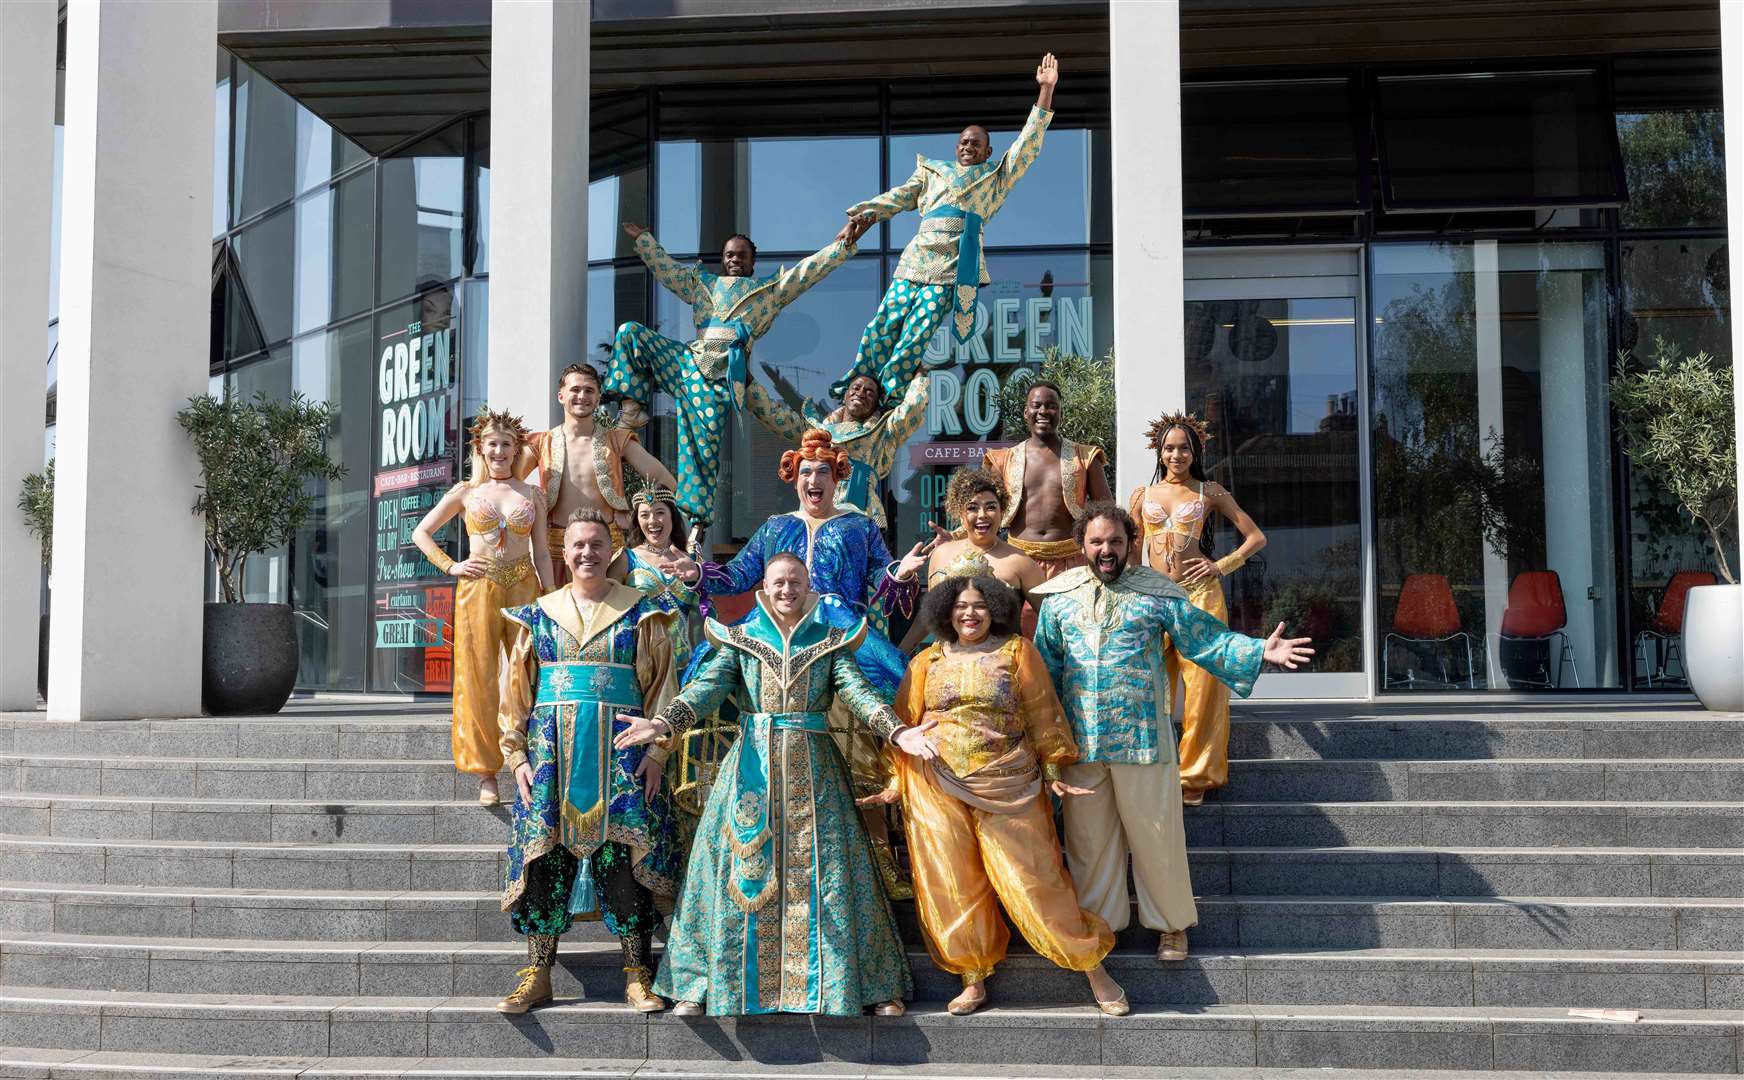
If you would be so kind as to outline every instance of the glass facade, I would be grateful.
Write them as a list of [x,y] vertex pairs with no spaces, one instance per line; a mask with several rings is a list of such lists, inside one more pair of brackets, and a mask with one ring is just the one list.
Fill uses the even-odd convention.
[[[648,225],[673,256],[713,264],[726,237],[742,231],[755,241],[760,274],[804,257],[828,243],[844,222],[846,207],[905,180],[918,156],[947,157],[959,128],[956,108],[941,116],[937,96],[957,93],[987,115],[996,155],[1014,139],[1034,97],[1019,81],[929,80],[924,97],[907,84],[841,84],[806,89],[807,107],[784,106],[777,88],[751,87],[718,94],[678,90],[610,98],[607,140],[646,130],[655,143],[652,156],[620,148],[590,186],[588,342],[592,361],[604,367],[614,326],[627,319],[646,321],[671,337],[689,339],[692,329],[688,307],[651,281],[618,225],[626,220]],[[1077,112],[1061,110],[1048,130],[1043,152],[987,229],[986,260],[992,284],[981,292],[975,334],[958,344],[942,329],[926,353],[931,397],[924,426],[897,460],[886,494],[894,545],[905,546],[942,515],[944,479],[963,453],[1023,437],[1020,419],[1001,416],[999,388],[1017,368],[1038,366],[1048,348],[1102,358],[1112,342],[1106,88],[1093,77],[1077,90]],[[918,221],[911,212],[865,234],[856,257],[790,306],[755,347],[752,373],[789,403],[828,406],[828,387],[851,363],[860,338]],[[725,461],[727,504],[716,531],[717,542],[742,542],[770,515],[792,508],[792,495],[773,473],[783,442],[747,416],[730,434]],[[673,451],[672,431],[657,400],[651,442],[663,456]],[[602,131],[595,121],[596,170]]]
[[[348,470],[342,479],[325,483],[313,517],[286,548],[251,560],[245,585],[249,599],[289,602],[298,614],[302,653],[299,685],[307,689],[441,692],[451,685],[446,629],[454,587],[411,546],[411,528],[459,472],[464,382],[482,388],[486,284],[472,275],[467,242],[488,196],[488,162],[473,151],[485,144],[483,120],[460,119],[390,157],[374,159],[240,61],[230,63],[216,84],[214,128],[221,159],[215,170],[214,227],[220,270],[214,280],[214,388],[235,396],[301,394],[334,410],[330,451]],[[453,546],[456,528],[451,524],[439,537]],[[461,315],[476,300],[476,324]],[[488,253],[488,232],[472,254]]]

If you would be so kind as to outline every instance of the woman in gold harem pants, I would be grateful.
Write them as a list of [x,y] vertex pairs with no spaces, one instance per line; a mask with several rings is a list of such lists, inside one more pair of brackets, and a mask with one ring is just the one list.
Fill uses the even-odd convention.
[[[514,628],[502,616],[503,609],[532,603],[554,577],[549,550],[532,539],[545,534],[546,507],[542,490],[514,478],[516,468],[531,453],[522,421],[508,413],[482,410],[471,426],[471,479],[450,488],[413,530],[414,542],[434,566],[457,581],[453,611],[453,685],[451,751],[457,771],[479,776],[479,803],[493,806],[498,800],[497,774],[503,766],[498,719],[501,660]],[[440,548],[433,535],[457,515],[463,516],[468,556],[458,563]]]
[[918,914],[934,964],[961,977],[965,990],[948,1005],[954,1015],[970,1014],[987,1001],[985,982],[1006,954],[1010,933],[999,911],[1000,903],[1036,951],[1064,969],[1086,972],[1100,1008],[1114,1016],[1127,1012],[1125,995],[1101,966],[1115,939],[1103,919],[1082,909],[1063,863],[1043,776],[1056,795],[1076,792],[1058,781],[1054,771],[1079,756],[1050,679],[1033,645],[1017,633],[1021,601],[1011,589],[990,576],[946,579],[929,592],[922,612],[937,640],[912,660],[894,704],[899,718],[927,738],[901,740],[894,758],[894,794],[901,796]]
[[[1265,546],[1265,535],[1225,487],[1206,481],[1203,467],[1204,445],[1209,436],[1202,421],[1190,414],[1170,414],[1152,423],[1148,443],[1157,454],[1157,471],[1152,484],[1133,490],[1128,511],[1142,529],[1142,542],[1131,551],[1131,562],[1143,560],[1184,587],[1191,604],[1227,624],[1228,612],[1221,581]],[[1172,645],[1165,645],[1165,664],[1171,687],[1179,679],[1182,713],[1179,755],[1182,798],[1188,806],[1202,803],[1206,791],[1224,786],[1228,778],[1229,687],[1209,672],[1181,658]],[[1242,543],[1226,557],[1213,561],[1208,518],[1213,510],[1226,516],[1241,534]]]

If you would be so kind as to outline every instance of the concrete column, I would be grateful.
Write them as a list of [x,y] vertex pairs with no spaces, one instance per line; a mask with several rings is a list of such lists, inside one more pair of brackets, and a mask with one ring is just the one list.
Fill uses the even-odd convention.
[[[1724,115],[1744,118],[1744,3],[1720,3],[1723,94]],[[1732,341],[1734,425],[1736,444],[1739,448],[1737,490],[1744,493],[1744,380],[1738,376],[1739,364],[1744,361],[1744,325],[1740,324],[1739,313],[1734,311],[1730,320]],[[1744,140],[1734,140],[1728,146],[1726,175],[1729,237],[1744,239]],[[1744,581],[1744,570],[1733,567],[1740,581]],[[1744,505],[1740,505],[1740,514],[1744,516]],[[1739,632],[1744,635],[1744,624]]]
[[590,0],[492,0],[491,288],[486,395],[491,405],[521,414],[533,428],[557,423],[556,376],[567,364],[585,359],[589,144]]
[[55,546],[49,715],[73,720],[199,714],[204,555],[202,522],[189,512],[198,480],[198,462],[174,414],[207,388],[211,248],[213,55],[216,47],[216,4],[207,0],[144,5],[118,0],[70,0],[67,25]]
[[1112,223],[1117,242],[1113,256],[1118,452],[1114,494],[1123,505],[1130,490],[1148,480],[1153,463],[1144,450],[1144,428],[1159,412],[1184,407],[1186,386],[1183,352],[1184,281],[1178,0],[1117,0],[1110,4]]
[[[1588,358],[1582,273],[1577,269],[1558,269],[1538,273],[1538,331],[1543,462],[1547,567],[1559,573],[1567,616],[1566,631],[1578,670],[1563,670],[1555,643],[1549,656],[1552,677],[1572,688],[1577,673],[1583,689],[1607,684],[1601,680],[1604,671],[1613,667],[1615,630],[1609,621],[1599,621],[1599,598],[1609,591],[1614,563],[1594,557],[1610,532],[1609,427],[1593,389],[1605,381],[1605,364]],[[1595,517],[1594,502],[1607,511]],[[1595,453],[1594,439],[1601,441],[1602,453]]]
[[0,460],[0,711],[34,709],[37,700],[38,620],[41,563],[39,544],[27,531],[15,506],[24,476],[42,467],[49,299],[50,231],[58,5],[56,0],[20,0],[0,6]]

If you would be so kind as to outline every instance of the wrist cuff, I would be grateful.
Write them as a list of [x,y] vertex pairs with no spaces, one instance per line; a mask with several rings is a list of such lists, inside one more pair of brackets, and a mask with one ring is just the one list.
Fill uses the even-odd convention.
[[442,573],[446,574],[456,561],[444,552],[439,551],[427,558]]
[[1226,576],[1238,569],[1245,564],[1245,558],[1232,554],[1216,561],[1216,565],[1220,573]]

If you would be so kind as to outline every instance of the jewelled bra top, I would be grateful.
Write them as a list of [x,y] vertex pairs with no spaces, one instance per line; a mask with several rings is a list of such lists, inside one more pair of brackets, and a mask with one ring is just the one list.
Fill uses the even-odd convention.
[[1202,481],[1196,498],[1182,506],[1173,515],[1160,501],[1147,497],[1143,502],[1141,512],[1146,539],[1151,548],[1154,568],[1172,576],[1177,572],[1181,557],[1198,538],[1203,528],[1208,505],[1204,495],[1204,485]]
[[506,546],[507,534],[511,532],[523,536],[530,534],[535,517],[535,508],[530,501],[524,500],[505,516],[494,503],[486,499],[469,496],[465,504],[465,523],[467,531],[474,535],[491,538],[497,547]]

